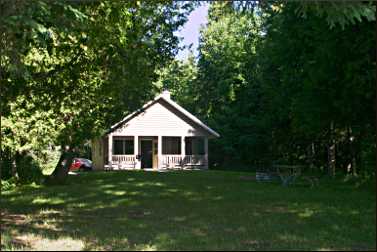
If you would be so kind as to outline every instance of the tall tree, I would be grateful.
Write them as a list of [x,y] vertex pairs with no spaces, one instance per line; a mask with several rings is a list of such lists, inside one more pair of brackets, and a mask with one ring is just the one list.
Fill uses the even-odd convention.
[[[165,1],[143,2],[134,1],[126,2],[105,1],[101,2],[65,2],[53,1],[48,4],[44,1],[38,1],[32,4],[27,3],[2,1],[6,15],[2,16],[2,34],[7,38],[2,45],[5,52],[2,56],[2,107],[6,108],[3,119],[15,117],[10,108],[20,106],[24,99],[33,109],[27,111],[30,115],[41,112],[52,113],[51,120],[59,126],[52,136],[55,144],[61,145],[62,155],[56,168],[51,177],[51,181],[55,183],[64,182],[75,150],[85,141],[100,133],[110,124],[123,117],[126,113],[154,94],[153,83],[157,78],[156,71],[172,59],[178,48],[178,38],[173,34],[186,20],[193,4]],[[10,124],[8,128],[1,128],[4,138],[18,135]],[[62,160],[67,160],[64,166],[60,165]],[[30,31],[25,37],[24,29]],[[19,148],[15,146],[14,151],[19,152]],[[26,138],[27,142],[32,138]]]
[[[191,77],[191,97],[195,106],[192,110],[220,132],[221,138],[211,143],[212,160],[224,166],[237,163],[247,166],[260,162],[312,163],[319,167],[326,167],[328,153],[330,172],[334,173],[335,166],[346,166],[352,163],[365,161],[373,147],[370,142],[374,111],[374,92],[375,42],[373,9],[369,3],[344,4],[339,8],[333,3],[318,3],[308,6],[304,3],[288,3],[283,1],[274,3],[246,4],[227,2],[211,3],[208,16],[208,26],[202,30],[197,68],[197,77]],[[357,32],[360,36],[352,36]]]
[[[234,5],[228,2],[211,3],[208,16],[208,24],[201,34],[201,42],[199,47],[198,78],[195,89],[197,100],[197,113],[212,126],[217,129],[222,137],[211,143],[214,156],[218,163],[227,163],[236,162],[241,165],[244,160],[248,164],[254,157],[248,154],[248,149],[253,147],[255,142],[261,140],[257,138],[258,131],[250,131],[254,124],[255,116],[258,112],[258,82],[248,83],[247,78],[255,75],[257,69],[251,67],[255,66],[256,45],[261,36],[260,25],[260,18],[254,11],[242,12],[237,11]],[[254,98],[248,102],[244,99],[250,95]]]

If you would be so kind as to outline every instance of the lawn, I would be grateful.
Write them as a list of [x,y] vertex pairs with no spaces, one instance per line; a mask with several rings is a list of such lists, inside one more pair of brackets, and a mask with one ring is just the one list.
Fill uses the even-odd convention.
[[13,191],[2,193],[1,201],[2,211],[2,249],[32,249],[51,250],[58,249],[81,250],[283,250],[359,250],[376,249],[376,196],[373,190],[365,188],[357,189],[343,183],[334,185],[328,181],[322,181],[317,189],[301,185],[285,187],[275,183],[263,183],[239,178],[252,175],[248,173],[216,171],[186,171],[165,173],[149,172],[96,172],[71,175],[67,185],[54,187],[30,186]]

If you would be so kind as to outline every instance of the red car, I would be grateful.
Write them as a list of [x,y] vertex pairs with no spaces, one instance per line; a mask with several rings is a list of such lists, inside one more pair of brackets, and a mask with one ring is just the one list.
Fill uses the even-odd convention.
[[92,162],[90,160],[82,158],[74,158],[70,168],[69,170],[72,171],[87,171],[92,170]]

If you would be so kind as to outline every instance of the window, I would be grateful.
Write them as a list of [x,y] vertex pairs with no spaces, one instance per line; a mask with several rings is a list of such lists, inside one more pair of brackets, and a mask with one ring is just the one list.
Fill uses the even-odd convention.
[[200,137],[186,137],[185,140],[185,149],[186,155],[203,155],[205,154],[204,145],[204,138]]
[[113,151],[114,155],[133,155],[134,153],[134,141],[133,139],[129,139],[114,137],[113,146]]
[[123,147],[123,140],[114,140],[114,152],[113,150],[114,155],[120,155],[124,154]]
[[167,155],[165,154],[172,155],[177,155],[181,154],[181,137],[162,137],[162,154]]
[[133,155],[134,153],[134,140],[124,140],[124,151],[125,149],[124,153],[127,155]]

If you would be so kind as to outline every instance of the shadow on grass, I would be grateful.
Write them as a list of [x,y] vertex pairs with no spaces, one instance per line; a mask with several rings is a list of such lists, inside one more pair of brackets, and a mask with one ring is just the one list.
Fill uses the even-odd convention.
[[81,241],[72,249],[85,250],[188,250],[220,250],[317,249],[326,248],[349,249],[375,249],[375,196],[355,191],[346,192],[323,188],[313,190],[309,188],[284,188],[279,185],[240,180],[240,173],[218,172],[207,172],[175,172],[165,173],[143,172],[93,172],[70,177],[67,185],[51,187],[25,188],[3,194],[1,199],[4,232],[21,241],[19,237],[32,236],[30,244],[20,244],[26,247],[33,247],[33,241],[43,238],[47,242],[69,239]]

